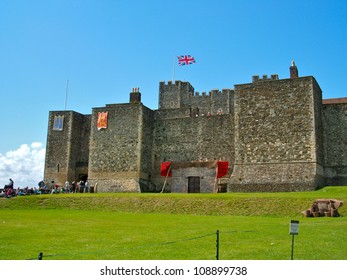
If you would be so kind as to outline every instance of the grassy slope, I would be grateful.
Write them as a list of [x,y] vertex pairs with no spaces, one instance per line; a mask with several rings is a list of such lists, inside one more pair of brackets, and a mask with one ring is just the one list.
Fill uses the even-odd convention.
[[[201,215],[222,215],[245,216],[281,216],[300,217],[302,211],[310,207],[313,201],[318,198],[333,198],[347,201],[347,187],[329,187],[313,192],[277,193],[235,193],[213,194],[152,194],[148,193],[134,194],[123,193],[91,194],[69,194],[45,195],[18,197],[14,199],[0,199],[0,209],[68,209],[91,210],[146,213],[194,214]],[[339,209],[340,214],[347,214],[346,206]]]
[[207,194],[83,194],[19,197],[12,199],[0,199],[1,226],[0,237],[0,259],[24,259],[35,258],[39,252],[44,252],[44,259],[215,259],[215,231],[220,229],[220,259],[290,259],[291,238],[288,232],[289,222],[291,218],[300,219],[300,234],[296,237],[295,259],[346,259],[347,241],[345,233],[347,228],[346,205],[339,209],[344,218],[303,218],[300,212],[309,207],[315,198],[334,198],[346,201],[347,195],[347,188],[330,187],[315,192],[295,193]]

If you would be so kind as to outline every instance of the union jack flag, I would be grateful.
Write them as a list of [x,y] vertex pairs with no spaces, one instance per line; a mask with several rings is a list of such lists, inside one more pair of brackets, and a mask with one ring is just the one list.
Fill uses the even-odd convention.
[[178,60],[179,67],[180,66],[194,64],[196,62],[194,58],[190,55],[180,55],[182,56],[177,56]]

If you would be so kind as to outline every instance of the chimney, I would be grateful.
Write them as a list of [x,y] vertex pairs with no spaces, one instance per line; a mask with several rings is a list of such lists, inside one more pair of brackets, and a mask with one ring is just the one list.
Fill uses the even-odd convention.
[[130,94],[130,103],[137,104],[141,103],[141,93],[139,92],[139,88],[137,87],[138,88],[133,88],[131,93]]
[[298,72],[298,70],[295,64],[294,60],[293,59],[290,69],[290,76],[291,80],[293,78],[297,78],[299,77]]

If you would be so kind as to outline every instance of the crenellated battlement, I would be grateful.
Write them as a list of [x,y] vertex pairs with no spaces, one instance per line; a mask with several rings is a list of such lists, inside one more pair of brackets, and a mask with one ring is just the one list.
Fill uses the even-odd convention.
[[253,83],[256,82],[268,81],[275,80],[279,80],[279,78],[278,74],[272,74],[269,78],[268,75],[264,75],[261,77],[258,76],[260,75],[256,75],[252,76],[252,81]]
[[160,90],[159,97],[159,109],[171,109],[194,108],[199,111],[203,115],[212,114],[216,114],[221,111],[226,112],[230,112],[230,101],[233,97],[235,91],[231,89],[213,89],[208,92],[195,92],[194,88],[189,82],[175,81],[176,82],[171,81],[165,82],[161,81],[159,85]]
[[183,86],[187,86],[191,87],[190,83],[189,82],[179,81],[181,80],[177,80],[175,81],[170,81],[164,82],[166,81],[160,81],[159,84],[160,87],[165,86],[176,86],[180,87]]
[[164,81],[160,81],[159,84],[162,85],[178,85],[183,82],[180,81],[178,80],[176,81],[166,81],[168,82]]
[[194,92],[194,94],[192,94],[192,96],[197,97],[202,96],[203,97],[207,96],[211,96],[211,92],[205,93],[207,92],[201,92],[201,95],[200,92]]
[[216,89],[214,89],[208,92],[197,92],[197,91],[192,94],[193,97],[197,97],[201,96],[204,97],[219,96],[217,95],[221,96],[224,95],[229,94],[234,91],[231,89],[224,89],[220,90]]
[[188,83],[190,82],[185,82],[178,80],[174,81],[160,81],[159,84],[162,85],[179,85],[183,83]]

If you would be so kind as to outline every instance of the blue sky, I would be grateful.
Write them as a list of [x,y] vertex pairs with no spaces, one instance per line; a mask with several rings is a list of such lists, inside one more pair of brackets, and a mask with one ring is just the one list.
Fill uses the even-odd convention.
[[[251,82],[252,75],[278,74],[280,78],[288,78],[290,62],[295,60],[300,76],[314,76],[322,89],[324,98],[347,97],[345,78],[347,74],[347,0],[326,1],[314,0],[269,1],[225,0],[176,0],[172,1],[156,0],[137,1],[133,0],[0,0],[0,92],[1,96],[0,125],[1,130],[0,153],[0,187],[11,177],[23,184],[32,184],[42,176],[44,155],[47,133],[48,112],[52,110],[63,110],[65,106],[66,83],[69,79],[67,109],[83,113],[91,113],[92,108],[112,103],[127,103],[132,87],[139,87],[142,94],[142,102],[149,108],[156,109],[158,105],[158,92],[159,82],[172,80],[173,66],[175,62],[175,80],[189,81],[198,92],[214,89],[233,88],[235,84]],[[190,54],[197,60],[195,65],[177,67],[176,55]]]

